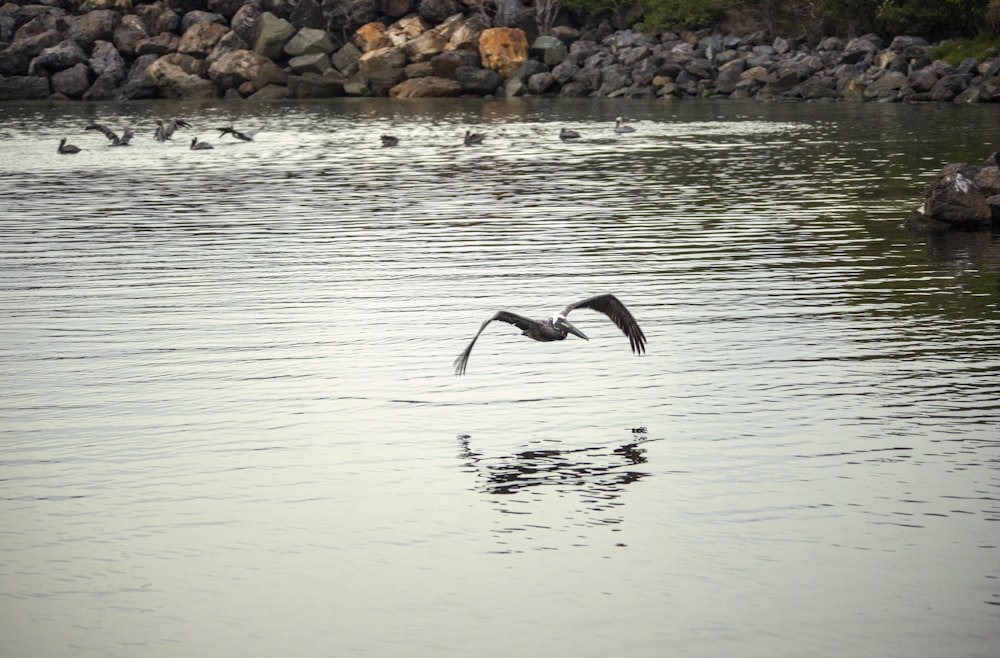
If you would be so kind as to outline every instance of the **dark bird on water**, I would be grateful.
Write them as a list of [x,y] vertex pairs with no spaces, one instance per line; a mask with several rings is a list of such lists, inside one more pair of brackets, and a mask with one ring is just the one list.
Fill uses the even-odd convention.
[[635,132],[635,128],[631,126],[624,124],[622,117],[617,117],[614,131],[619,134],[626,133],[630,133]]
[[466,146],[481,145],[485,139],[485,135],[481,133],[473,133],[467,130],[464,137],[464,145]]
[[236,140],[251,142],[258,131],[250,132],[243,132],[235,130],[233,126],[231,125],[224,128],[217,129],[220,131],[220,137],[231,134]]
[[387,135],[382,135],[381,137],[382,147],[394,147],[398,145],[400,141],[399,138],[393,136]]
[[190,147],[191,150],[205,150],[214,148],[210,143],[204,142],[199,142],[197,137],[193,137]]
[[568,321],[566,316],[572,311],[579,308],[588,308],[606,314],[628,338],[633,353],[638,354],[645,352],[646,338],[635,319],[622,302],[612,294],[605,294],[590,297],[566,306],[562,311],[545,320],[533,320],[505,310],[501,310],[485,320],[472,340],[455,361],[455,371],[457,375],[464,375],[472,349],[480,335],[492,321],[501,321],[514,325],[522,330],[522,334],[534,340],[543,342],[564,340],[569,333],[589,341],[590,339]]
[[181,119],[174,118],[169,121],[157,120],[157,128],[155,134],[156,141],[165,141],[171,139],[173,133],[180,127],[190,128],[192,125]]
[[110,146],[127,146],[134,135],[129,127],[124,127],[122,136],[120,137],[113,131],[103,124],[96,123],[92,123],[85,128],[85,130],[94,130],[100,132],[106,136],[111,143]]
[[565,128],[562,128],[560,131],[559,136],[561,140],[567,140],[576,139],[580,138],[580,133],[576,131]]
[[63,154],[74,154],[80,152],[80,150],[77,146],[66,143],[67,139],[63,137],[60,141],[60,144],[58,148],[58,153]]

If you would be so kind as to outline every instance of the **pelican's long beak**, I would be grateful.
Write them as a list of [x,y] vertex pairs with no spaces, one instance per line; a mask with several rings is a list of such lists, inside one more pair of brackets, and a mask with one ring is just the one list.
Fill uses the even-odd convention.
[[568,320],[564,318],[559,321],[561,327],[564,328],[567,332],[572,334],[585,340],[590,340],[587,336],[568,321]]

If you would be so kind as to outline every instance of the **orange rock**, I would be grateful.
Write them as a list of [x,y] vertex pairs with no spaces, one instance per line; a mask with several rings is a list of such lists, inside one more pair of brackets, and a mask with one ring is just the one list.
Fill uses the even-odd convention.
[[391,45],[389,38],[386,33],[386,29],[385,25],[379,22],[371,22],[362,26],[356,31],[354,40],[357,47],[364,53],[387,47]]
[[507,77],[528,58],[528,45],[525,33],[519,28],[500,28],[485,29],[482,33],[479,40],[479,50],[483,67],[498,72],[502,77]]

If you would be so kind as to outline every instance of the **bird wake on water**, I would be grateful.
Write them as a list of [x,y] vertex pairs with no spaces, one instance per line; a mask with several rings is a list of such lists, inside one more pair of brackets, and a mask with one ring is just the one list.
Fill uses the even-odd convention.
[[511,324],[522,330],[522,334],[534,340],[543,342],[564,340],[569,333],[589,341],[589,338],[567,320],[568,313],[579,308],[588,308],[604,314],[628,337],[632,352],[638,355],[645,352],[646,338],[635,319],[622,302],[612,294],[604,294],[586,298],[566,306],[562,311],[545,320],[533,320],[509,311],[500,310],[483,322],[479,330],[465,349],[454,362],[456,375],[465,374],[469,358],[473,347],[481,334],[492,321],[501,321]]

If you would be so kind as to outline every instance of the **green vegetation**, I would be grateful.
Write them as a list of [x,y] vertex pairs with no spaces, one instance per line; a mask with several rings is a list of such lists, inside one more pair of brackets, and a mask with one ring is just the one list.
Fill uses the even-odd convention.
[[849,36],[872,32],[888,37],[902,34],[925,37],[932,40],[960,37],[987,37],[1000,35],[1000,0],[562,0],[562,5],[593,22],[612,17],[632,23],[648,31],[710,27],[748,31],[761,30],[776,34],[815,37],[829,35]]
[[1000,37],[987,37],[983,36],[975,38],[961,38],[949,40],[941,43],[930,51],[929,56],[933,59],[941,59],[954,66],[958,66],[964,59],[994,57],[1000,54]]

